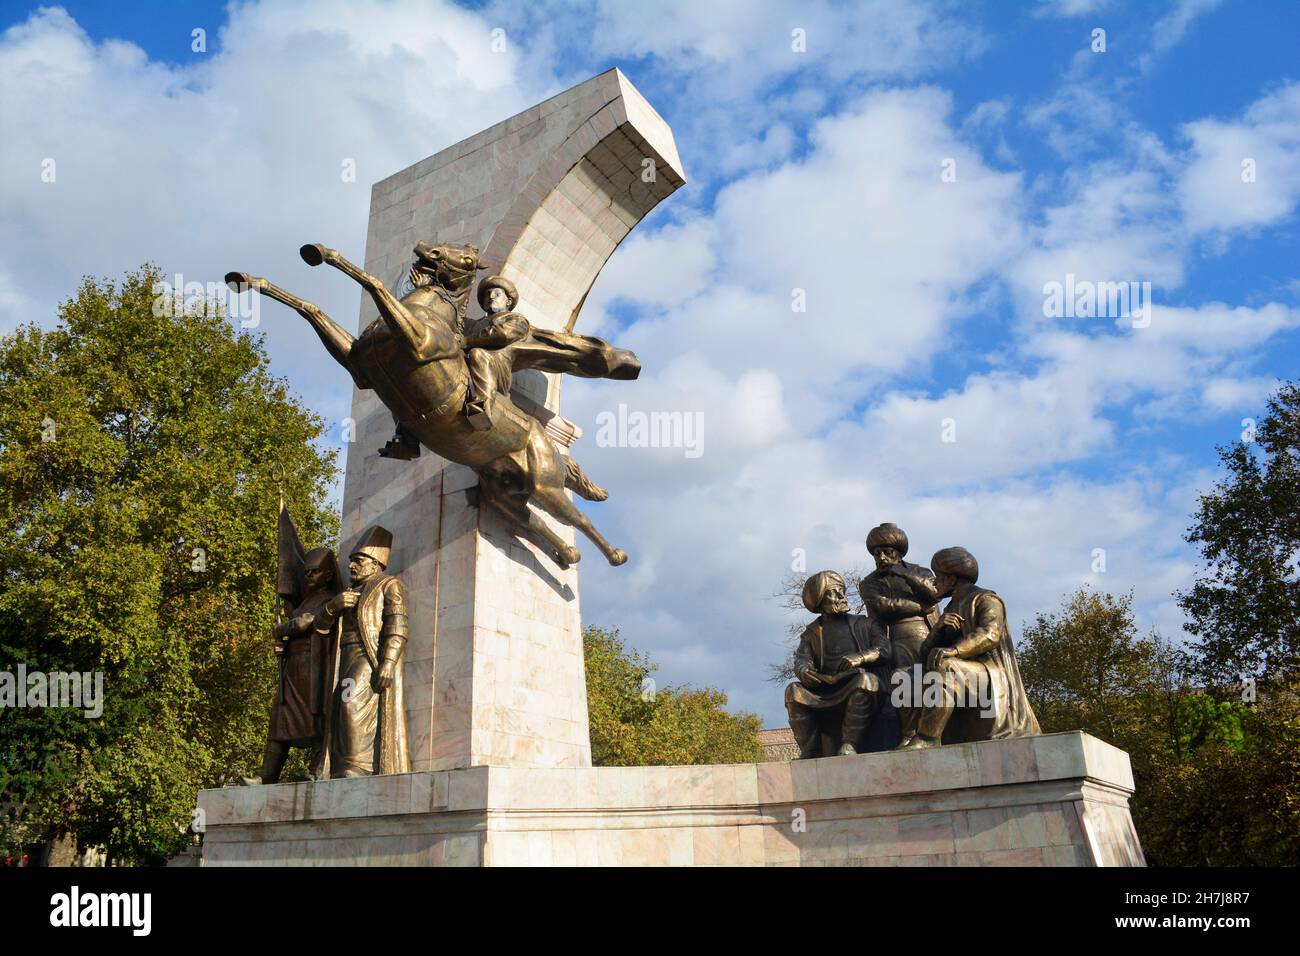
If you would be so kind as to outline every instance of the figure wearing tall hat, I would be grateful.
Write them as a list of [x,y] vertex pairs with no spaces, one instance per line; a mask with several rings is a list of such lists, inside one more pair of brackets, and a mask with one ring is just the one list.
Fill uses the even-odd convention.
[[793,659],[797,680],[786,687],[785,699],[790,725],[800,749],[800,758],[855,754],[883,697],[881,681],[868,668],[882,657],[883,647],[872,646],[867,617],[849,612],[844,579],[835,571],[822,571],[808,579],[801,594],[804,607],[819,616],[803,631]]
[[408,602],[405,587],[397,578],[384,573],[391,555],[392,533],[375,525],[364,533],[349,557],[350,587],[327,602],[315,622],[318,634],[338,630],[336,676],[330,711],[329,761],[331,778],[407,772],[409,767],[405,713],[402,690],[402,661],[408,634]]
[[962,547],[950,547],[934,553],[931,563],[939,596],[950,599],[922,647],[928,678],[933,674],[941,686],[936,700],[926,700],[917,724],[917,733],[904,749],[923,749],[943,744],[1038,735],[1041,731],[1023,686],[1002,599],[993,591],[976,586],[980,570],[974,556]]
[[[859,583],[859,592],[871,622],[873,643],[889,648],[888,656],[892,671],[891,681],[912,687],[915,665],[923,661],[920,650],[938,616],[937,603],[939,599],[933,575],[927,568],[904,561],[909,545],[907,535],[895,524],[883,523],[869,531],[865,544],[877,567]],[[908,704],[895,707],[899,716],[901,743],[906,743],[915,735],[919,709]]]
[[330,689],[328,678],[330,651],[328,637],[315,631],[316,617],[343,586],[335,553],[329,548],[314,549],[304,555],[287,508],[280,503],[277,593],[290,613],[272,629],[275,651],[281,663],[276,700],[272,708],[262,767],[257,775],[239,778],[243,785],[273,784],[278,781],[292,746],[311,749],[309,768],[313,779],[323,776],[325,759],[324,720]]

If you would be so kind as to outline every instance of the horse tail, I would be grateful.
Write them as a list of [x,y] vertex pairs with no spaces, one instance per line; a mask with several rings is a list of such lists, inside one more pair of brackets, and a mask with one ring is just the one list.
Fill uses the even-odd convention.
[[606,500],[609,494],[606,490],[592,482],[575,460],[568,456],[562,456],[566,467],[565,487],[571,490],[584,499],[597,502]]

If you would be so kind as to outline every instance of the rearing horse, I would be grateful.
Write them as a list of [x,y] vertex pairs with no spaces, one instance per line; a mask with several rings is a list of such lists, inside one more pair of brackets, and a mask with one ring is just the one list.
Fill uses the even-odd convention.
[[[373,389],[393,414],[398,434],[381,453],[391,457],[414,458],[422,444],[443,458],[473,468],[480,478],[480,501],[505,516],[515,532],[533,541],[565,569],[581,556],[529,508],[529,502],[590,538],[613,566],[627,562],[626,551],[612,547],[565,494],[566,488],[589,500],[604,500],[608,495],[547,437],[540,422],[520,409],[504,394],[497,397],[491,428],[475,429],[463,410],[470,383],[461,334],[468,296],[478,270],[485,268],[475,247],[419,243],[415,248],[416,260],[410,273],[417,287],[400,300],[379,280],[329,248],[313,244],[301,246],[300,255],[308,265],[330,264],[358,282],[371,296],[382,318],[354,337],[312,303],[288,293],[263,278],[236,271],[226,274],[226,283],[237,293],[249,287],[294,309],[311,324],[331,356],[349,372],[358,389]],[[619,378],[635,378],[640,367],[635,355],[592,337],[572,335],[577,355],[582,355],[584,371]]]

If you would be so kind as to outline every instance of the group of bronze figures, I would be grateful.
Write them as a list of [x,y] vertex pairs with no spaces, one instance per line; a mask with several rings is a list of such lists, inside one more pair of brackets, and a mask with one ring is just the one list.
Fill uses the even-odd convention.
[[404,585],[386,572],[392,549],[392,533],[376,525],[363,534],[349,556],[349,584],[346,588],[333,549],[318,548],[303,555],[287,513],[282,506],[280,522],[280,571],[277,589],[289,612],[272,630],[280,666],[279,686],[271,714],[263,765],[257,775],[240,779],[246,785],[278,783],[292,746],[310,750],[309,773],[314,779],[408,772],[409,761],[401,666],[408,633],[408,602]]
[[[788,685],[784,698],[801,758],[854,754],[864,749],[922,749],[950,743],[1029,736],[1041,731],[1024,691],[1002,600],[995,592],[976,586],[980,571],[975,557],[963,547],[949,547],[934,553],[929,569],[905,561],[909,539],[897,525],[886,523],[871,530],[866,543],[877,568],[861,580],[859,590],[867,615],[849,613],[845,580],[836,571],[822,571],[807,580],[801,596],[805,607],[818,616],[802,633],[794,657],[795,682]],[[891,735],[881,725],[884,716],[897,713],[897,730]],[[939,601],[949,599],[940,613]]]
[[[353,337],[316,306],[259,277],[232,271],[225,279],[237,291],[251,289],[290,306],[309,322],[332,357],[346,369],[359,389],[373,389],[395,418],[396,434],[378,453],[387,458],[413,460],[423,447],[477,471],[481,504],[506,518],[512,531],[535,542],[562,568],[579,561],[580,554],[529,507],[533,505],[588,536],[614,566],[626,562],[627,553],[610,545],[575,506],[566,491],[596,502],[608,497],[547,435],[541,422],[514,403],[510,391],[513,373],[525,370],[631,380],[641,372],[636,355],[598,338],[535,326],[516,310],[520,296],[511,281],[493,274],[477,284],[482,318],[467,322],[467,308],[478,272],[487,268],[475,246],[420,243],[407,274],[412,290],[399,299],[375,277],[323,245],[304,245],[299,254],[310,265],[330,264],[358,282],[373,299],[381,318]],[[929,569],[906,562],[907,536],[893,524],[881,524],[866,540],[877,567],[859,585],[867,615],[849,614],[845,580],[832,570],[808,578],[802,603],[819,617],[802,633],[785,701],[801,757],[856,753],[861,749],[918,749],[952,742],[1032,735],[1040,731],[1021,682],[1001,598],[976,584],[979,565],[963,547],[937,551]],[[274,631],[282,658],[279,695],[273,709],[264,766],[247,784],[276,782],[291,746],[310,747],[312,776],[402,772],[409,766],[401,685],[401,659],[407,633],[406,595],[400,582],[385,573],[392,535],[375,526],[350,555],[351,586],[345,589],[332,551],[321,549],[299,556],[297,583],[286,586],[282,537],[281,592],[294,610]],[[881,721],[897,715],[893,740]]]
[[622,380],[637,379],[641,366],[635,354],[596,337],[536,326],[516,310],[519,297],[514,285],[502,276],[489,276],[477,285],[477,298],[484,315],[468,322],[467,310],[478,272],[487,268],[475,246],[417,243],[407,275],[413,290],[399,298],[379,280],[325,245],[305,244],[299,254],[310,266],[328,264],[352,278],[369,293],[381,316],[355,337],[317,307],[262,278],[242,272],[227,273],[226,283],[238,293],[251,289],[295,309],[312,327],[331,356],[349,372],[357,388],[373,390],[393,415],[397,431],[379,454],[406,461],[419,456],[422,445],[446,459],[472,468],[479,476],[479,501],[503,517],[513,532],[532,541],[564,569],[580,560],[580,553],[530,508],[530,504],[589,537],[613,566],[627,562],[626,552],[609,544],[571,500],[566,489],[589,501],[604,501],[608,494],[550,440],[541,421],[521,409],[510,396],[513,373],[528,370]]

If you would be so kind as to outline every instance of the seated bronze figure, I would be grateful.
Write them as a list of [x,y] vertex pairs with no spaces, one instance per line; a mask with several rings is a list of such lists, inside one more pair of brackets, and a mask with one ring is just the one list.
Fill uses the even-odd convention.
[[800,758],[855,754],[874,714],[878,713],[883,693],[881,681],[867,669],[887,652],[886,648],[871,645],[867,617],[849,613],[844,579],[836,571],[822,571],[807,580],[801,596],[806,608],[819,616],[803,631],[793,660],[797,681],[786,686],[785,699],[790,725],[800,749]]

